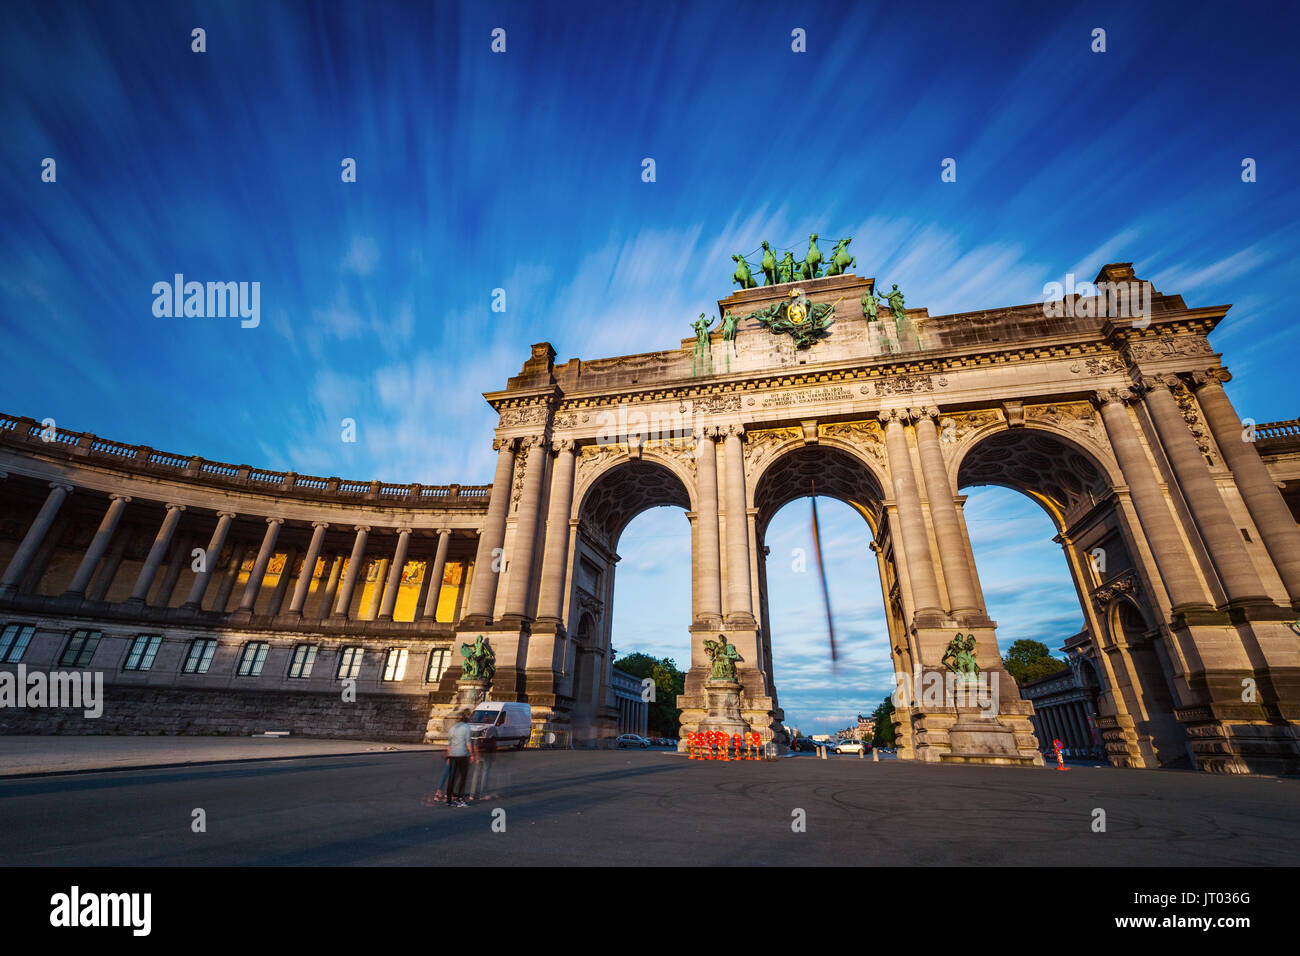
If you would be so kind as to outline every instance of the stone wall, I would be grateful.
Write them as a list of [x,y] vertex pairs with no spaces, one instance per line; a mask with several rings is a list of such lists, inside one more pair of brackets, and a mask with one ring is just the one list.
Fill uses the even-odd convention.
[[359,695],[356,703],[344,703],[339,693],[322,693],[181,689],[105,686],[103,715],[94,719],[85,718],[81,710],[45,708],[0,709],[0,734],[157,735],[246,735],[268,731],[289,731],[293,736],[358,739],[417,743],[423,739],[431,704],[429,695]]

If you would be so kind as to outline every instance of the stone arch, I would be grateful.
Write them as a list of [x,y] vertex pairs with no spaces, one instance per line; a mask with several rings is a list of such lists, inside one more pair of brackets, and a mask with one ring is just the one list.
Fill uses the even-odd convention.
[[1064,530],[1066,513],[1087,498],[1097,501],[1116,484],[1122,484],[1110,467],[1073,435],[1057,427],[1028,426],[1015,428],[996,426],[980,428],[981,434],[966,443],[949,463],[949,472],[958,490],[971,485],[998,485],[1023,493],[1039,504],[1051,517],[1058,530]]
[[864,517],[874,537],[880,526],[880,511],[884,497],[884,482],[878,469],[860,450],[845,441],[820,441],[815,443],[792,442],[779,447],[753,483],[753,505],[757,510],[756,530],[760,542],[772,517],[786,504],[798,498],[811,496],[815,480],[817,495],[836,498],[850,505]]
[[612,549],[616,547],[619,536],[633,518],[649,508],[673,504],[691,512],[694,506],[693,494],[694,482],[680,473],[680,465],[665,456],[653,455],[632,456],[625,452],[612,458],[594,473],[583,476],[582,485],[575,496],[574,518],[580,519],[589,530],[600,534]]

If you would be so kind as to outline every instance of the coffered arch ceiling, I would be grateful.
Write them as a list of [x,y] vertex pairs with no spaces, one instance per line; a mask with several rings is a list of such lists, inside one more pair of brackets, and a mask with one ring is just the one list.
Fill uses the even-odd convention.
[[1060,530],[1064,530],[1066,513],[1099,500],[1110,490],[1103,470],[1091,455],[1073,442],[1047,431],[1030,428],[1018,428],[992,434],[978,442],[963,458],[958,475],[958,486],[998,485],[1022,492],[1035,500],[1049,513]]
[[604,539],[612,551],[616,547],[619,535],[635,516],[648,509],[661,506],[678,506],[689,512],[691,506],[689,492],[680,479],[667,466],[643,459],[624,462],[612,467],[595,481],[584,497],[579,513],[580,518],[587,530]]
[[867,467],[845,451],[824,445],[806,445],[786,453],[773,462],[762,475],[754,494],[754,504],[758,511],[757,523],[758,537],[762,540],[768,523],[784,505],[797,498],[815,495],[835,498],[848,504],[864,516],[874,533],[878,527],[878,518],[883,494],[878,483]]

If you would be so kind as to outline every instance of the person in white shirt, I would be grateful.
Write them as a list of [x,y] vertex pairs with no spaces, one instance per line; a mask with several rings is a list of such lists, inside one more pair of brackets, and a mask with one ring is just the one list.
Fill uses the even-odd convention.
[[475,759],[469,723],[470,711],[465,710],[460,713],[458,721],[449,732],[448,753],[451,769],[447,785],[446,800],[448,806],[465,807],[469,804],[463,799],[469,764]]

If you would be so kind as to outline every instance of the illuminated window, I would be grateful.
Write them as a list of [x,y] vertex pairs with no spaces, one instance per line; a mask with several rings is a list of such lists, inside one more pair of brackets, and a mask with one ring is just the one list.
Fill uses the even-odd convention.
[[386,657],[383,681],[401,681],[404,676],[408,653],[407,649],[388,649]]
[[363,648],[355,647],[344,647],[340,654],[339,663],[336,674],[336,679],[355,679],[359,673],[363,656]]
[[427,682],[440,682],[449,666],[450,652],[446,649],[434,649],[430,654],[426,678]]
[[237,671],[238,676],[259,676],[269,650],[269,644],[265,642],[249,642],[244,645]]
[[93,657],[94,653],[101,638],[101,632],[96,630],[75,630],[72,635],[60,659],[60,666],[76,666],[81,667],[88,666]]
[[134,639],[123,670],[136,671],[149,671],[161,644],[161,635],[139,635]]
[[34,626],[10,624],[5,627],[3,632],[0,636],[0,661],[11,663],[18,663],[22,658],[35,630]]
[[190,644],[183,667],[183,673],[190,674],[207,674],[218,643],[215,639],[196,639]]
[[318,649],[316,645],[297,645],[294,650],[289,671],[289,677],[304,679],[310,677]]

